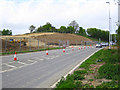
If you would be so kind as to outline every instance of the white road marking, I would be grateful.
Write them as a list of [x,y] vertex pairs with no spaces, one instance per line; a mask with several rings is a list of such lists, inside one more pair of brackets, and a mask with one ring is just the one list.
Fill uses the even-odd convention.
[[68,54],[70,53],[65,53]]
[[41,58],[41,59],[38,60],[45,60]]
[[27,64],[19,61],[18,62],[18,63],[26,65]]
[[47,59],[51,59],[48,57],[43,57],[43,58]]
[[11,65],[4,63],[2,63],[10,67],[17,67],[12,65]]
[[30,60],[26,60],[32,62],[33,62],[33,63],[37,61]]
[[59,55],[58,55],[54,57],[59,57]]
[[7,70],[1,71],[1,73],[9,71],[11,69]]
[[[10,69],[2,71],[0,72],[2,73],[16,69],[17,69],[28,66],[29,65],[35,64],[37,61],[29,60],[27,60],[34,63],[27,64],[19,61],[17,62],[25,65],[18,67],[14,66],[4,63],[2,63],[10,67],[14,67],[11,69]],[[12,63],[14,62],[10,62],[8,63]],[[40,59],[43,60],[45,59]]]

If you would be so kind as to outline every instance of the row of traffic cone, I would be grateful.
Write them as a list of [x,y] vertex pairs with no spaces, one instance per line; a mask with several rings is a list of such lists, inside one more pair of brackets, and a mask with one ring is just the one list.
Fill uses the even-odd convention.
[[[15,61],[17,61],[17,53],[15,51],[14,60]],[[84,49],[89,48],[90,48],[90,46],[86,47],[84,46]],[[65,53],[65,46],[63,49],[63,53]],[[46,55],[48,55],[48,48],[46,51]],[[72,47],[72,51],[74,51],[73,45]],[[79,50],[82,49],[83,49],[83,47],[80,48],[79,46]]]

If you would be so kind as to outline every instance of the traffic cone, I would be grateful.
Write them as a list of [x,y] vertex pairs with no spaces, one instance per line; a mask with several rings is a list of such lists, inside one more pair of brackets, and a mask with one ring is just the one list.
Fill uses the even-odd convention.
[[46,50],[46,55],[48,55],[48,50]]
[[17,61],[17,56],[15,51],[14,60],[15,61]]
[[80,46],[79,49],[80,51]]
[[73,46],[72,47],[72,51],[74,51]]
[[65,48],[63,48],[63,52],[65,52]]

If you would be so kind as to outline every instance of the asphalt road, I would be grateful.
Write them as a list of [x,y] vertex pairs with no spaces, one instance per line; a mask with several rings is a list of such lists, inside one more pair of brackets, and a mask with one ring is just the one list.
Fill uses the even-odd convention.
[[35,52],[23,54],[17,54],[17,57],[18,61],[14,61],[13,59],[13,55],[6,56],[2,56],[2,63],[0,64],[2,67],[2,88],[49,88],[59,79],[67,73],[72,69],[79,63],[85,59],[87,57],[93,53],[98,50],[98,49],[94,47],[92,48],[81,49],[79,51],[78,47],[74,48],[74,51],[73,52],[71,48],[67,48],[65,53],[64,54],[62,49],[56,50],[50,50],[48,55],[47,56],[45,51],[37,52]]

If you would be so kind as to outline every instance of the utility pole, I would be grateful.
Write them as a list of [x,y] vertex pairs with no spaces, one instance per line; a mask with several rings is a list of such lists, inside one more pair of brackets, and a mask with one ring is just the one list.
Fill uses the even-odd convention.
[[109,49],[111,49],[110,40],[111,42],[110,37],[111,39],[110,35],[111,27],[111,23],[110,10],[110,2],[105,2],[109,4]]

